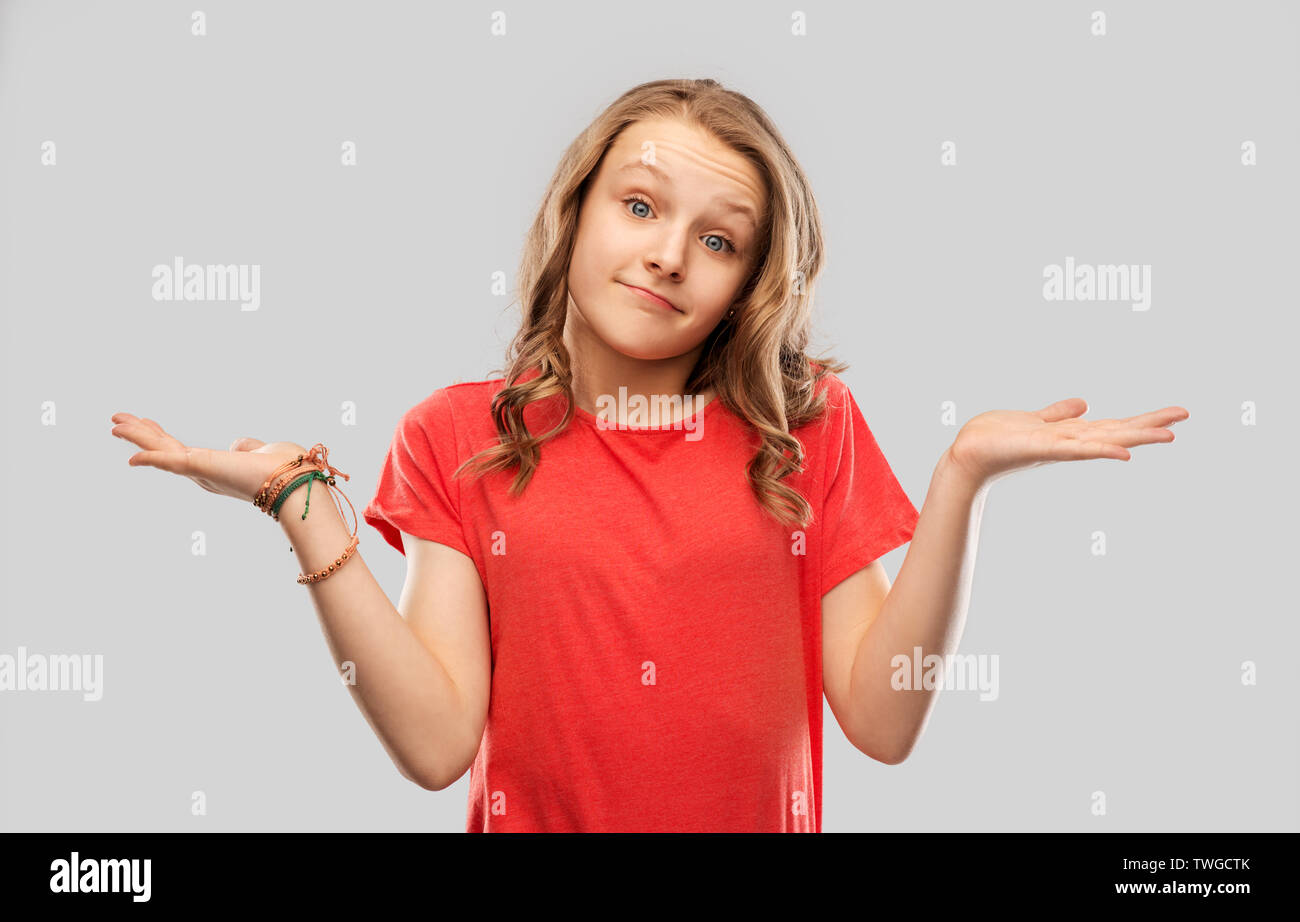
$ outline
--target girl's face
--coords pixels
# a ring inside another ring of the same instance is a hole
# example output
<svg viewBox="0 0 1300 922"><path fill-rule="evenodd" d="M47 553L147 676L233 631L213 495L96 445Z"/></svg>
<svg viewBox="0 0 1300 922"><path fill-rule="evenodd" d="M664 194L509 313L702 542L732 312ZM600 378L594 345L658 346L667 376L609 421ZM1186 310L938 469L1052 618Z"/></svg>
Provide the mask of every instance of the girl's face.
<svg viewBox="0 0 1300 922"><path fill-rule="evenodd" d="M746 159L703 130L675 118L640 121L625 128L606 153L581 205L576 240L567 275L570 300L568 321L627 357L651 360L681 356L699 347L727 312L752 271L766 196L762 174ZM645 289L668 301L671 306L639 294L635 288Z"/></svg>

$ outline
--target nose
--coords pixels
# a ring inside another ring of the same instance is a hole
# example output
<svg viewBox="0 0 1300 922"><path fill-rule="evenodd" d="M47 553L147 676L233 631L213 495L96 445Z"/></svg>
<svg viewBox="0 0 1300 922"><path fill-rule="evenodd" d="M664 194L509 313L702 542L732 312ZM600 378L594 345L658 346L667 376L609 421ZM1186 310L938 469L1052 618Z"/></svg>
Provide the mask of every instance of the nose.
<svg viewBox="0 0 1300 922"><path fill-rule="evenodd" d="M686 230L676 231L666 229L654 238L645 259L646 268L657 274L679 281L683 277L687 245Z"/></svg>

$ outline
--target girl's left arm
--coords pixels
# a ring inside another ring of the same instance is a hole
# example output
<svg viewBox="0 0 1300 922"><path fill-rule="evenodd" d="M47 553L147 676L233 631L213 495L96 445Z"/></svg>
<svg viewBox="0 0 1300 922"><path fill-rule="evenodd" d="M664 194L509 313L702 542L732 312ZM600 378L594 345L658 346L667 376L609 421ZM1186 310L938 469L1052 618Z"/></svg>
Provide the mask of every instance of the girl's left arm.
<svg viewBox="0 0 1300 922"><path fill-rule="evenodd" d="M1190 416L1187 410L1176 406L1124 419L1082 420L1088 404L1074 397L1034 412L992 411L972 418L937 463L908 551L895 580L857 646L850 671L849 701L863 737L856 745L892 765L905 759L918 741L936 699L938 688L894 689L891 679L899 667L891 662L900 654L912 664L916 647L921 648L919 656L955 654L962 635L968 606L982 512L990 484L1015 471L1058 461L1103 458L1130 460L1129 446L1175 440L1167 427Z"/></svg>

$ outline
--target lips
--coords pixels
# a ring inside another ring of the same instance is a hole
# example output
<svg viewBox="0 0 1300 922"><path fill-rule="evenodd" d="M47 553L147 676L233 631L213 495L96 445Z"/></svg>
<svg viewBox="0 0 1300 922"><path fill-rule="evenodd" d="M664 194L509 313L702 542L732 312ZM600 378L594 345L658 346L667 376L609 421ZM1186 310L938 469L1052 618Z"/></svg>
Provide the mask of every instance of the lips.
<svg viewBox="0 0 1300 922"><path fill-rule="evenodd" d="M647 289L636 286L621 283L635 293L657 303L666 308L679 312L681 311L673 305L671 301Z"/></svg>

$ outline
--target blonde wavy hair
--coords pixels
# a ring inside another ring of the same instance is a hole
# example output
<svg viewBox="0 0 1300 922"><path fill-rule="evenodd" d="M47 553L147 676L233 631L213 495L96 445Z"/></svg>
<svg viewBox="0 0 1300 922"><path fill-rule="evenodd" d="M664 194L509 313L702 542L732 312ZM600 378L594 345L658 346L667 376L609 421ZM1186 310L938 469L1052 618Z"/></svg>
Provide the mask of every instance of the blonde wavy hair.
<svg viewBox="0 0 1300 922"><path fill-rule="evenodd" d="M755 102L712 79L664 79L635 86L609 105L568 147L554 173L526 238L517 284L524 319L506 352L505 387L495 395L490 408L500 441L466 460L455 472L487 473L518 468L509 494L520 495L540 462L540 447L567 427L575 413L570 357L562 339L568 299L567 274L577 232L580 203L605 153L625 128L641 120L675 116L704 129L753 163L766 180L767 201L753 270L734 301L734 315L724 317L710 333L684 392L698 393L711 386L721 403L760 433L760 445L747 467L747 476L758 502L781 524L807 526L813 509L803 495L780 481L803 468L805 451L791 430L822 415L826 394L815 386L824 375L845 370L847 364L804 354L810 335L814 284L824 264L823 229L808 178L773 123ZM548 432L533 436L524 424L524 406L561 393L568 404L561 422ZM539 373L525 382L519 379L535 368Z"/></svg>

